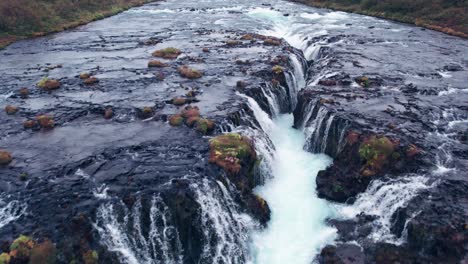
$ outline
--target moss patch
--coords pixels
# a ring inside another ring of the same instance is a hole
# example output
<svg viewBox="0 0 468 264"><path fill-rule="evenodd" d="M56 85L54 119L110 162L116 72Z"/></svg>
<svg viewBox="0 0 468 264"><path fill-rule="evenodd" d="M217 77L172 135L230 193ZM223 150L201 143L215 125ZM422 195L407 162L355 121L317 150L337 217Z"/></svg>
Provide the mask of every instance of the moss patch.
<svg viewBox="0 0 468 264"><path fill-rule="evenodd" d="M179 74L184 77L190 79L197 79L202 77L203 75L204 74L200 71L196 69L193 69L187 66L180 66L178 70Z"/></svg>
<svg viewBox="0 0 468 264"><path fill-rule="evenodd" d="M13 115L17 113L19 109L18 107L10 105L7 105L5 108L5 112L9 115Z"/></svg>
<svg viewBox="0 0 468 264"><path fill-rule="evenodd" d="M148 67L155 67L160 68L169 66L169 65L165 63L158 60L152 60L148 62Z"/></svg>
<svg viewBox="0 0 468 264"><path fill-rule="evenodd" d="M12 156L10 152L4 150L0 150L0 166L8 165L12 160Z"/></svg>
<svg viewBox="0 0 468 264"><path fill-rule="evenodd" d="M279 74L283 73L284 70L283 67L279 66L280 65L275 65L272 69L272 71L273 73L278 75Z"/></svg>
<svg viewBox="0 0 468 264"><path fill-rule="evenodd" d="M54 118L48 115L41 115L36 117L37 122L41 128L50 129L54 127L55 125Z"/></svg>
<svg viewBox="0 0 468 264"><path fill-rule="evenodd" d="M152 56L157 57L159 57L167 59L176 59L182 52L178 49L173 47L169 47L167 48L155 51L152 54Z"/></svg>
<svg viewBox="0 0 468 264"><path fill-rule="evenodd" d="M59 89L61 85L59 81L58 80L50 79L47 77L42 78L37 84L38 87L42 89L47 91Z"/></svg>
<svg viewBox="0 0 468 264"><path fill-rule="evenodd" d="M218 136L210 140L210 162L216 164L222 168L227 172L232 174L236 174L241 171L242 165L242 160L250 158L256 160L256 153L253 147L253 145L250 139L246 137L236 133L230 133Z"/></svg>
<svg viewBox="0 0 468 264"><path fill-rule="evenodd" d="M391 141L388 137L383 136L379 137L375 136L370 136L363 141L360 146L359 151L360 158L366 161L366 163L361 170L361 176L372 176L378 173L382 170L383 166L387 164L392 156L395 150L395 143Z"/></svg>

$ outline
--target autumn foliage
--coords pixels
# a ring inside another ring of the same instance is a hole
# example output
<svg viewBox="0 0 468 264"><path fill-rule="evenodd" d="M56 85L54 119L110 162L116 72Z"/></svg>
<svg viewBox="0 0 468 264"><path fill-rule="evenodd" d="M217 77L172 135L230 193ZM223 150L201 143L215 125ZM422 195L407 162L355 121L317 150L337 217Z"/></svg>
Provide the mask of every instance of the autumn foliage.
<svg viewBox="0 0 468 264"><path fill-rule="evenodd" d="M335 9L350 12L354 12L379 17L386 18L402 22L414 24L428 28L463 37L468 37L468 17L467 13L468 7L468 1L464 0L371 0L295 0L295 1L315 6Z"/></svg>

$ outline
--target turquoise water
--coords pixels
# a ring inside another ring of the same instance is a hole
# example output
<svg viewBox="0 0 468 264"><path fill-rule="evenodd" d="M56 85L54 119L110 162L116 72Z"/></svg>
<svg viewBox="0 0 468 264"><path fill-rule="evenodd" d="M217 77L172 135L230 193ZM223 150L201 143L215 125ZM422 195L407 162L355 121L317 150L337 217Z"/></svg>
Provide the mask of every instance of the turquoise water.
<svg viewBox="0 0 468 264"><path fill-rule="evenodd" d="M266 229L254 234L253 241L254 262L258 264L292 263L297 264L310 264L314 257L319 251L321 247L335 238L335 229L325 225L325 219L333 214L333 210L326 201L318 198L315 191L316 187L315 178L318 172L331 164L332 159L323 154L312 154L303 150L305 139L303 132L291 127L293 120L293 115L281 115L273 121L268 133L274 144L276 149L272 166L273 176L265 185L257 189L257 193L267 201L272 212L271 219Z"/></svg>

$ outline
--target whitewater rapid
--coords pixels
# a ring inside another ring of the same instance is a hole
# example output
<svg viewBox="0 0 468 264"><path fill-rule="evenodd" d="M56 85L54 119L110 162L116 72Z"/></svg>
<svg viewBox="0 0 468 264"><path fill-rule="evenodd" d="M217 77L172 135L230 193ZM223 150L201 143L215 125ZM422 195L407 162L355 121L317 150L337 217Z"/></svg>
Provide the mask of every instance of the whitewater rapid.
<svg viewBox="0 0 468 264"><path fill-rule="evenodd" d="M335 238L335 229L325 225L325 219L333 215L333 208L324 200L317 198L315 177L319 171L324 169L332 163L331 158L323 154L314 154L304 151L305 135L300 131L292 128L293 116L289 114L279 116L273 120L273 125L269 135L276 148L273 169L273 178L263 186L257 189L257 193L267 201L271 210L271 220L267 228L253 235L253 251L255 263L260 264L290 263L301 264L311 263L315 255L319 253L321 247Z"/></svg>

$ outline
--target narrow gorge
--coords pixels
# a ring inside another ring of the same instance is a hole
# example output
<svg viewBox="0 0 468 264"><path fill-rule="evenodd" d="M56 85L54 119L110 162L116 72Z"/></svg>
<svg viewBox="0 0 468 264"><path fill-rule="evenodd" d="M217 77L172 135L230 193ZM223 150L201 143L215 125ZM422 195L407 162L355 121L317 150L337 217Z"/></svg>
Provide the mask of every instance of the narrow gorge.
<svg viewBox="0 0 468 264"><path fill-rule="evenodd" d="M463 263L467 262L468 232L468 141L468 42L464 39L417 27L365 16L309 7L286 1L183 1L167 0L133 8L120 14L60 33L17 42L0 51L0 107L6 111L0 113L0 264L15 263L207 263L239 264L380 263Z"/></svg>

